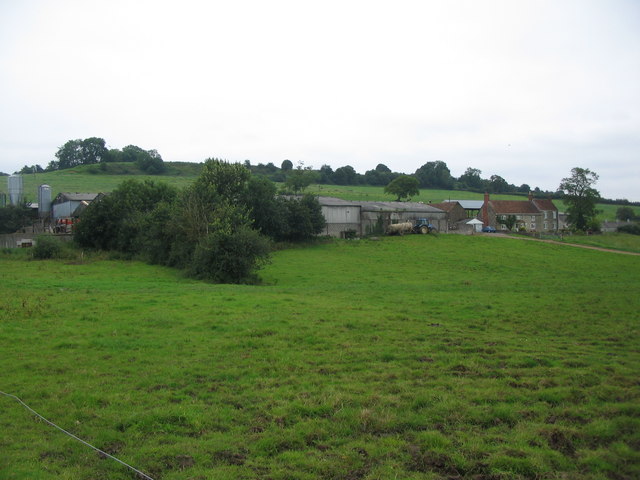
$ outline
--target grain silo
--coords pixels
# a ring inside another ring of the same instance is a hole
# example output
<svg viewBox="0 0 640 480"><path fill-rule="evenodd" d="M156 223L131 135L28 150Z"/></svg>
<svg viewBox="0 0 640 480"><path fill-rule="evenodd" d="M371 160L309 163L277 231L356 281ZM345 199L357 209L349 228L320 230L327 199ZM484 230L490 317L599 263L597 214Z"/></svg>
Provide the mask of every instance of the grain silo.
<svg viewBox="0 0 640 480"><path fill-rule="evenodd" d="M23 179L21 175L10 175L8 178L8 187L10 204L15 206L20 205L23 201Z"/></svg>
<svg viewBox="0 0 640 480"><path fill-rule="evenodd" d="M51 212L51 206L52 202L51 195L51 186L44 184L39 186L38 191L38 212L40 218L46 218L50 216Z"/></svg>

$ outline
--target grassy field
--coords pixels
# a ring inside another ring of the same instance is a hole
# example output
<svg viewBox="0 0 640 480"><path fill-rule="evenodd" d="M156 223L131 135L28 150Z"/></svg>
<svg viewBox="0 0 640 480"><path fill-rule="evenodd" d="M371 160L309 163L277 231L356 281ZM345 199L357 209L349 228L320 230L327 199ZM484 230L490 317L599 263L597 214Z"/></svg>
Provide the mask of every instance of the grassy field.
<svg viewBox="0 0 640 480"><path fill-rule="evenodd" d="M181 164L177 162L166 162L167 173L162 175L145 175L133 164L106 164L109 169L105 172L101 170L98 165L92 165L82 166L72 169L35 174L23 175L23 183L26 200L37 202L38 186L44 184L51 185L53 197L61 192L90 192L95 193L112 191L122 182L129 179L144 180L152 180L156 182L164 182L179 187L187 186L197 178L199 171L196 164ZM8 187L6 177L0 177L0 193L8 193Z"/></svg>
<svg viewBox="0 0 640 480"><path fill-rule="evenodd" d="M34 409L74 433L158 479L440 479L640 479L639 296L640 258L549 244L479 236L431 235L334 242L276 252L273 262L262 272L263 286L216 286L185 279L172 270L135 263L85 258L81 261L25 261L23 251L5 252L0 259L2 290L0 301L0 390L17 395ZM123 479L135 477L111 460L105 459L38 420L13 400L0 396L0 479Z"/></svg>
<svg viewBox="0 0 640 480"><path fill-rule="evenodd" d="M564 236L563 241L569 243L624 251L640 253L640 236L621 233L606 233L608 234L596 235L574 235Z"/></svg>

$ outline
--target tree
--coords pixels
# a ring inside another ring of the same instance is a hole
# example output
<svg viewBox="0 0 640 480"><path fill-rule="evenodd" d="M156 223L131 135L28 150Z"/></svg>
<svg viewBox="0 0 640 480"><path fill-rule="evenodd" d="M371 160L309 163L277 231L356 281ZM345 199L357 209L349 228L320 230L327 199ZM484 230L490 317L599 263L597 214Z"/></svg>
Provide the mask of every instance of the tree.
<svg viewBox="0 0 640 480"><path fill-rule="evenodd" d="M401 175L392 181L384 188L384 192L394 195L397 197L396 201L401 201L404 199L410 200L410 196L419 195L419 181L414 177L406 175Z"/></svg>
<svg viewBox="0 0 640 480"><path fill-rule="evenodd" d="M8 206L0 209L0 234L13 233L26 226L31 224L31 210L24 205L8 205Z"/></svg>
<svg viewBox="0 0 640 480"><path fill-rule="evenodd" d="M280 240L297 241L307 240L322 232L326 223L321 207L317 199L311 195L307 194L299 199L295 198L293 199L283 200L287 229Z"/></svg>
<svg viewBox="0 0 640 480"><path fill-rule="evenodd" d="M358 182L358 175L353 167L349 165L337 168L333 174L332 179L335 184L340 185L356 185Z"/></svg>
<svg viewBox="0 0 640 480"><path fill-rule="evenodd" d="M619 207L616 211L616 218L621 221L628 221L632 220L636 218L634 210L631 207L627 206L621 206L623 207Z"/></svg>
<svg viewBox="0 0 640 480"><path fill-rule="evenodd" d="M378 164L375 169L376 172L385 173L391 173L391 169L389 169L386 165L382 164Z"/></svg>
<svg viewBox="0 0 640 480"><path fill-rule="evenodd" d="M43 173L45 170L38 164L30 166L26 165L18 172L21 174Z"/></svg>
<svg viewBox="0 0 640 480"><path fill-rule="evenodd" d="M495 193L507 193L510 189L509 185L505 179L498 175L492 175L490 178L489 188L490 192Z"/></svg>
<svg viewBox="0 0 640 480"><path fill-rule="evenodd" d="M472 167L468 167L463 175L460 176L458 180L459 180L463 187L477 190L482 189L483 182L480 176L481 174L481 170Z"/></svg>
<svg viewBox="0 0 640 480"><path fill-rule="evenodd" d="M136 161L136 165L143 171L149 174L153 175L162 174L165 170L165 166L161 156L155 149L151 149L153 150L146 151L145 154Z"/></svg>
<svg viewBox="0 0 640 480"><path fill-rule="evenodd" d="M293 169L293 164L290 160L286 159L282 162L281 167L281 169L284 171L289 171Z"/></svg>
<svg viewBox="0 0 640 480"><path fill-rule="evenodd" d="M250 171L240 163L231 163L215 158L209 158L204 163L203 167L199 176L195 183L196 188L207 190L211 189L216 195L229 201L234 202L240 199L247 188L249 179L251 175Z"/></svg>
<svg viewBox="0 0 640 480"><path fill-rule="evenodd" d="M66 169L75 167L81 165L85 165L99 163L108 159L109 151L106 147L104 139L96 137L91 137L86 139L69 140L64 145L60 147L56 153L57 162L52 161L49 165L50 169Z"/></svg>
<svg viewBox="0 0 640 480"><path fill-rule="evenodd" d="M172 203L176 195L175 189L167 184L148 181L127 180L121 183L112 193L92 202L83 213L81 220L75 228L74 242L83 247L105 250L115 250L132 255L145 250L140 244L139 236L147 230L149 226L145 221L145 216L156 208L162 202Z"/></svg>
<svg viewBox="0 0 640 480"><path fill-rule="evenodd" d="M454 180L445 162L439 161L434 161L432 162L428 162L416 170L415 175L419 182L420 186L427 188L436 188L449 189L453 188Z"/></svg>
<svg viewBox="0 0 640 480"><path fill-rule="evenodd" d="M243 203L247 205L252 222L252 226L261 233L273 239L278 240L283 239L288 227L282 198L276 197L277 189L275 184L265 177L259 176L252 176L249 180L248 186Z"/></svg>
<svg viewBox="0 0 640 480"><path fill-rule="evenodd" d="M334 172L331 166L324 164L326 165L322 165L319 171L319 175L318 182L322 184L328 184L332 182L332 176Z"/></svg>
<svg viewBox="0 0 640 480"><path fill-rule="evenodd" d="M563 200L567 207L567 220L574 230L586 230L593 225L597 214L596 203L600 198L600 194L593 186L600 177L595 173L587 169L576 167L571 170L571 176L562 179L558 190L563 192Z"/></svg>
<svg viewBox="0 0 640 480"><path fill-rule="evenodd" d="M497 219L500 224L505 226L509 231L512 231L515 226L519 223L516 216L514 215L504 215L497 218Z"/></svg>
<svg viewBox="0 0 640 480"><path fill-rule="evenodd" d="M295 194L297 194L313 183L317 178L317 174L309 167L304 168L302 162L299 162L298 166L288 174L285 184L287 190L291 191Z"/></svg>

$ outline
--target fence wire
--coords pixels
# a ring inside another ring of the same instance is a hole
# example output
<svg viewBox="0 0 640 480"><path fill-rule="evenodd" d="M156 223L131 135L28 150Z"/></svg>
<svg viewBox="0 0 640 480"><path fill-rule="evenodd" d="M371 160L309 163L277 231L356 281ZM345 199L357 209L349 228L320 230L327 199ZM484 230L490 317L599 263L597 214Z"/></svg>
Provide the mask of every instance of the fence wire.
<svg viewBox="0 0 640 480"><path fill-rule="evenodd" d="M143 479L148 480L154 480L153 478L110 454L94 446L83 440L52 422L37 412L24 402L17 396L0 391L0 394L13 399L18 402L24 407L36 416L48 424L61 431L72 438L78 441L105 456L117 462L131 470L137 474Z"/></svg>

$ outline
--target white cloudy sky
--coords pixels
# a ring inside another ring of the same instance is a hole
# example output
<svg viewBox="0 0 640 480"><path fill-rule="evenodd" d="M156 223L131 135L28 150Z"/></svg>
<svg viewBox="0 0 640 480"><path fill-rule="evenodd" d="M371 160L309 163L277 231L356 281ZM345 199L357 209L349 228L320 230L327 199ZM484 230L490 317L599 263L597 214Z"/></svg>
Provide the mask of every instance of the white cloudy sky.
<svg viewBox="0 0 640 480"><path fill-rule="evenodd" d="M428 161L443 160L457 177L469 166L480 169L484 178L496 174L517 185L524 183L553 191L574 166L589 168L601 175L597 187L605 197L640 201L640 2L636 0L365 0L274 0L174 1L150 0L0 0L0 171L10 173L26 164L47 164L66 140L102 136L113 149L134 144L146 149L157 149L166 161L201 161L209 157L280 165L285 158L314 167L351 165L362 174L382 162L395 171L411 173Z"/></svg>

